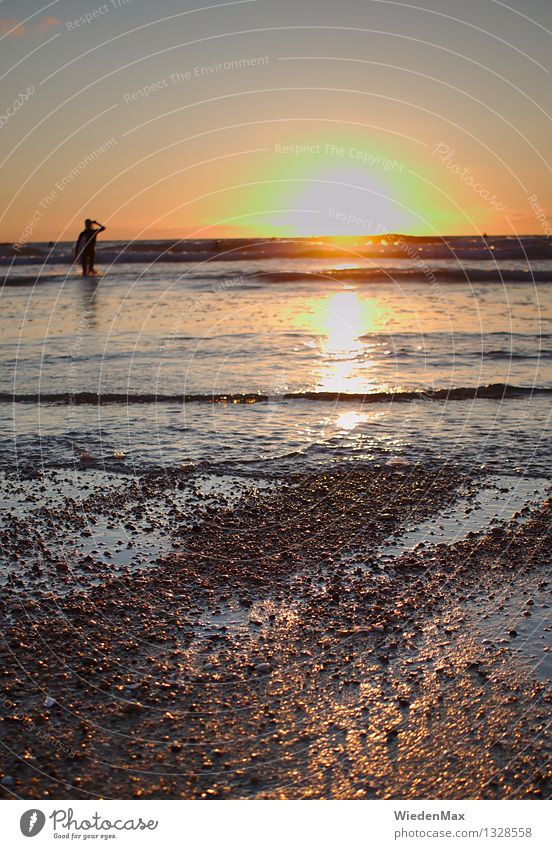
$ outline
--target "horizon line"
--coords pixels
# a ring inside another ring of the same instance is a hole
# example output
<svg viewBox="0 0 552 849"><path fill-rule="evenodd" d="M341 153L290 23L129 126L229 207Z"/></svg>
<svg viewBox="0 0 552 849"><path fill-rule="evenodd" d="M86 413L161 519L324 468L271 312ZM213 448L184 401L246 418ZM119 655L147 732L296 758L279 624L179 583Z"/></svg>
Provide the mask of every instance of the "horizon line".
<svg viewBox="0 0 552 849"><path fill-rule="evenodd" d="M227 242L236 241L257 241L255 242L282 240L305 241L336 239L334 240L363 239L382 240L390 238L423 239L442 240L446 239L475 238L485 239L492 238L504 238L517 239L524 237L551 239L549 234L531 232L511 234L498 232L485 233L468 233L464 234L448 233L439 235L433 234L415 234L390 232L374 234L369 233L349 234L313 234L309 236L287 235L259 236L254 235L234 236L204 236L196 237L192 235L184 236L167 236L136 238L129 236L110 239L103 238L101 243L125 241L133 242L152 241L181 242L187 241L202 242L223 241ZM45 239L30 241L25 244L72 243L75 239ZM17 240L1 240L0 245L16 246ZM110 229L106 227L106 232Z"/></svg>

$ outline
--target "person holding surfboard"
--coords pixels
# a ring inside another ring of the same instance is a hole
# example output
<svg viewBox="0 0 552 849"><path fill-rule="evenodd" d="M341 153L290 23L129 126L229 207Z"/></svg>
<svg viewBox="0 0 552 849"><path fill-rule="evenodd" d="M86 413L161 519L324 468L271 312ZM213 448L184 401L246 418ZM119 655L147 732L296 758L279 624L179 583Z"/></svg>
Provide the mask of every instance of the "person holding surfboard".
<svg viewBox="0 0 552 849"><path fill-rule="evenodd" d="M75 246L75 261L80 261L82 268L82 272L83 276L93 275L97 274L94 267L96 238L99 233L103 232L106 228L98 222L90 219L85 219L85 229L80 233ZM95 229L92 225L97 225Z"/></svg>

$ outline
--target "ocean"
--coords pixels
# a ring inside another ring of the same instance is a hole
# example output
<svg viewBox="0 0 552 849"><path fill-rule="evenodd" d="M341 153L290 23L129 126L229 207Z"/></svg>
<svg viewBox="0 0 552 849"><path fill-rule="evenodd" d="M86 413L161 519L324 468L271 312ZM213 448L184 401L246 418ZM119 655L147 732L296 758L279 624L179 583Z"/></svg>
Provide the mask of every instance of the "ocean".
<svg viewBox="0 0 552 849"><path fill-rule="evenodd" d="M388 237L384 239L215 240L172 242L98 242L96 265L103 275L83 280L71 263L71 244L28 244L16 255L8 245L0 248L2 287L0 409L3 420L0 463L4 469L67 468L85 463L107 470L135 472L193 464L241 474L306 469L340 461L360 463L443 462L539 475L548 471L550 399L552 395L552 246L547 237L448 238L444 239Z"/></svg>

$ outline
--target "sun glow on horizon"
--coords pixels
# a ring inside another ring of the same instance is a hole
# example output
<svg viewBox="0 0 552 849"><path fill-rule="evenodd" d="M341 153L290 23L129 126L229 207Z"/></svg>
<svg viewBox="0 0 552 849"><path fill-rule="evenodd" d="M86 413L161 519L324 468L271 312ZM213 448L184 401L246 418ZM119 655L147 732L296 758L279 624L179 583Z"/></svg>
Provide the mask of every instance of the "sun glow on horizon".
<svg viewBox="0 0 552 849"><path fill-rule="evenodd" d="M396 186L367 173L361 168L335 168L327 169L322 166L317 174L286 186L286 196L281 200L284 208L266 216L271 228L276 233L289 233L298 237L308 237L313 235L343 237L379 234L389 232L410 232L418 226L415 215L404 209L398 201ZM283 185L273 192L276 198L282 194Z"/></svg>
<svg viewBox="0 0 552 849"><path fill-rule="evenodd" d="M322 138L312 135L294 137L295 144L287 145L281 155L272 155L269 164L262 162L247 175L253 179L252 187L237 206L256 210L250 214L256 233L284 237L340 236L344 237L402 233L417 235L428 232L437 221L434 199L429 196L427 185L417 176L426 170L417 151L406 159L397 142L384 144L374 136L346 131Z"/></svg>

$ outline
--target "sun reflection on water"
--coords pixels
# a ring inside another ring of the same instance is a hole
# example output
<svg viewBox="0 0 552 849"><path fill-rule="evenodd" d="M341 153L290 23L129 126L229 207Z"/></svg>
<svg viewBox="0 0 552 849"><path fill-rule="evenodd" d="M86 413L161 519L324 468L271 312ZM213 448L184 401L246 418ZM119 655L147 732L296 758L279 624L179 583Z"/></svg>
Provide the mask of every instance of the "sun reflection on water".
<svg viewBox="0 0 552 849"><path fill-rule="evenodd" d="M355 289L346 289L319 300L314 304L309 323L313 331L321 337L321 358L317 387L318 391L352 393L367 393L381 390L385 388L378 380L378 375L373 372L375 362L370 357L369 340L364 338L366 334L380 330L383 322L375 298L361 297Z"/></svg>
<svg viewBox="0 0 552 849"><path fill-rule="evenodd" d="M327 306L326 333L326 339L323 343L323 349L326 354L336 357L345 355L347 359L361 351L363 347L358 337L363 334L363 314L366 310L366 304L361 302L356 291L349 290L337 293L331 297Z"/></svg>
<svg viewBox="0 0 552 849"><path fill-rule="evenodd" d="M338 415L335 423L338 428L348 431L368 421L368 415L353 410L349 410Z"/></svg>

